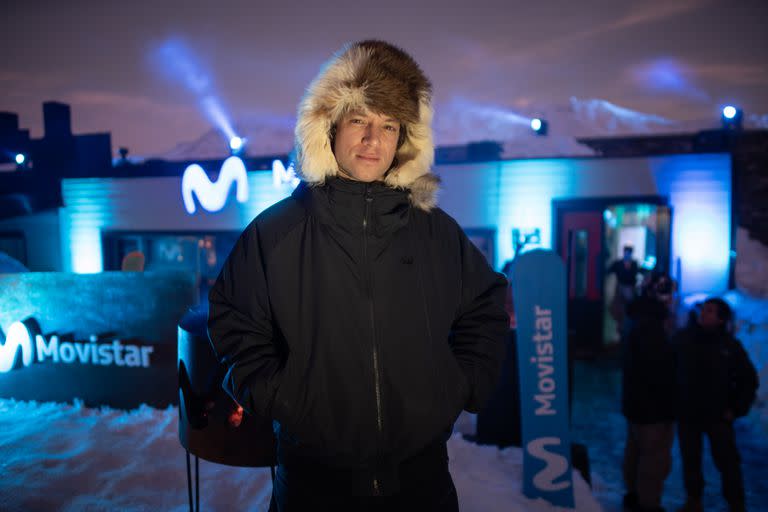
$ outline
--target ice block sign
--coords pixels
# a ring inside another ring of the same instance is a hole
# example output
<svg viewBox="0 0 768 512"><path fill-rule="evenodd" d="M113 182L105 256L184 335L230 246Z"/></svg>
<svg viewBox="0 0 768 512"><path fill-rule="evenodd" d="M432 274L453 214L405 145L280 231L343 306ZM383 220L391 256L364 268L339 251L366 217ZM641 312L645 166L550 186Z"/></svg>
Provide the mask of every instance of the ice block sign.
<svg viewBox="0 0 768 512"><path fill-rule="evenodd" d="M68 340L55 334L46 337L42 334L38 322L33 318L28 318L22 321L17 321L11 324L6 335L0 327L0 373L6 373L14 369L29 367L34 363L47 364L89 364L107 366L150 367L150 358L155 349L154 345L143 345L131 343L124 343L119 339L105 340L96 335L91 335L87 341Z"/></svg>
<svg viewBox="0 0 768 512"><path fill-rule="evenodd" d="M0 275L0 396L22 400L69 402L79 398L88 406L105 405L122 408L133 408L143 403L163 408L178 401L176 353L179 320L196 301L193 276L178 272L106 272L95 274L78 274L34 272Z"/></svg>

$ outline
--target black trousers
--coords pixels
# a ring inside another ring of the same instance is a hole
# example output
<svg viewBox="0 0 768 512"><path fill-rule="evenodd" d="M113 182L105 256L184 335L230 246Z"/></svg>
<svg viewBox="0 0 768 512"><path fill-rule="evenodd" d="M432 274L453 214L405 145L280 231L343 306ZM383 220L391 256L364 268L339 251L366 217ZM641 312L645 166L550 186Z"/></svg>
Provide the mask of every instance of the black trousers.
<svg viewBox="0 0 768 512"><path fill-rule="evenodd" d="M651 510L660 508L664 485L672 464L672 448L674 437L674 425L671 421L667 423L642 424L628 423L627 440L625 447L623 471L627 492L637 495L639 505L645 509Z"/></svg>
<svg viewBox="0 0 768 512"><path fill-rule="evenodd" d="M704 480L702 470L702 439L705 434L709 439L712 457L716 467L721 474L722 494L733 510L743 506L745 498L740 458L736 444L732 422L723 420L711 422L685 422L681 421L678 425L678 435L682 458L684 482L689 500L701 500L704 486Z"/></svg>
<svg viewBox="0 0 768 512"><path fill-rule="evenodd" d="M307 473L303 467L301 471L295 471L282 465L277 466L269 512L335 511L346 512L368 511L393 512L459 512L458 499L455 486L448 469L448 460L443 447L443 455L426 466L413 467L406 464L401 464L398 476L399 482L399 491L395 494L384 496L357 496L343 485L335 485L331 480L317 486L317 481L323 481L323 472L320 468L314 475Z"/></svg>

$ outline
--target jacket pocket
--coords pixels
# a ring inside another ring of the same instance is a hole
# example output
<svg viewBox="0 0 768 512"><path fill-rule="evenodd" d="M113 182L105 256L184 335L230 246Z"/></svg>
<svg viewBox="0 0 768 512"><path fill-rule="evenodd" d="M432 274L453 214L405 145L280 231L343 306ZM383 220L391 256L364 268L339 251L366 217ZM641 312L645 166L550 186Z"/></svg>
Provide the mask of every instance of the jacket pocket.
<svg viewBox="0 0 768 512"><path fill-rule="evenodd" d="M467 379L449 345L445 344L438 349L437 367L436 373L443 394L440 398L440 409L442 413L450 415L450 421L453 421L461 412L468 402L470 392Z"/></svg>
<svg viewBox="0 0 768 512"><path fill-rule="evenodd" d="M283 434L287 433L292 436L298 434L299 426L301 422L302 398L299 394L298 389L295 369L289 357L280 376L280 382L275 395L272 410L272 419L276 421L280 424L280 430Z"/></svg>

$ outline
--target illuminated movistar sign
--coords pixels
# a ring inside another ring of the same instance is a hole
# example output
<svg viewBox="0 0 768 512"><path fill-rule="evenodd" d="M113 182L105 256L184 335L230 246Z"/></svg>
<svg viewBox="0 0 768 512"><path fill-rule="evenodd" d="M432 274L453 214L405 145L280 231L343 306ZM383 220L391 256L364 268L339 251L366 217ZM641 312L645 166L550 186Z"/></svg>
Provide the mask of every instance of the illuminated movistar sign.
<svg viewBox="0 0 768 512"><path fill-rule="evenodd" d="M65 341L55 334L47 338L41 334L37 324L32 318L21 322L14 322L8 329L7 336L0 331L0 373L6 373L16 368L27 367L35 363L86 364L104 366L150 367L150 355L154 352L154 346L127 344L118 339L112 339L106 342L93 335L86 341ZM18 360L17 355L21 350L21 361Z"/></svg>
<svg viewBox="0 0 768 512"><path fill-rule="evenodd" d="M287 169L285 167L281 161L276 159L274 160L272 165L273 181L273 185L277 188L287 183L295 188L298 184L300 180L296 175L293 163L291 163Z"/></svg>
<svg viewBox="0 0 768 512"><path fill-rule="evenodd" d="M231 187L234 183L236 190L236 198L238 202L244 203L248 200L249 194L247 175L245 164L239 157L231 156L224 161L217 180L213 183L201 166L197 164L191 164L185 170L182 177L182 197L186 211L191 215L196 213L195 196L204 210L214 213L224 208ZM280 160L274 160L272 165L273 181L275 188L279 188L286 184L296 187L299 182L292 163L286 168Z"/></svg>
<svg viewBox="0 0 768 512"><path fill-rule="evenodd" d="M192 164L185 169L182 179L182 196L185 208L189 214L194 214L196 210L193 194L196 196L201 206L209 212L215 212L220 210L224 207L231 185L235 184L237 201L244 204L248 199L248 186L246 169L242 159L233 156L225 159L216 182L211 182L207 175L201 166L197 164Z"/></svg>

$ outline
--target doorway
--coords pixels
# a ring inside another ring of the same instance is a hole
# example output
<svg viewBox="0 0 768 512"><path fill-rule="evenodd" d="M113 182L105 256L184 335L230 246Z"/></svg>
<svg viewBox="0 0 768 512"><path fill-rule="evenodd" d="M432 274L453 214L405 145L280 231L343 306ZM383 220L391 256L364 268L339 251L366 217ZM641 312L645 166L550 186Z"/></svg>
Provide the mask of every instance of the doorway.
<svg viewBox="0 0 768 512"><path fill-rule="evenodd" d="M625 248L632 248L632 259L637 262L639 270L634 287L639 288L645 275L653 271L669 273L671 210L669 206L644 203L609 204L603 211L606 264L605 268L609 268L612 263L621 260ZM610 310L617 300L617 276L611 272L607 272L603 280L603 339L605 345L619 343L621 326L618 320L624 316Z"/></svg>
<svg viewBox="0 0 768 512"><path fill-rule="evenodd" d="M633 255L642 271L637 278L639 284L642 274L652 270L669 271L671 212L665 197L619 197L553 201L554 237L555 249L566 264L569 350L577 357L588 357L617 346L622 320L621 316L611 316L611 307L616 295L616 278L609 270L611 263L621 258L624 246L632 246L635 251Z"/></svg>

